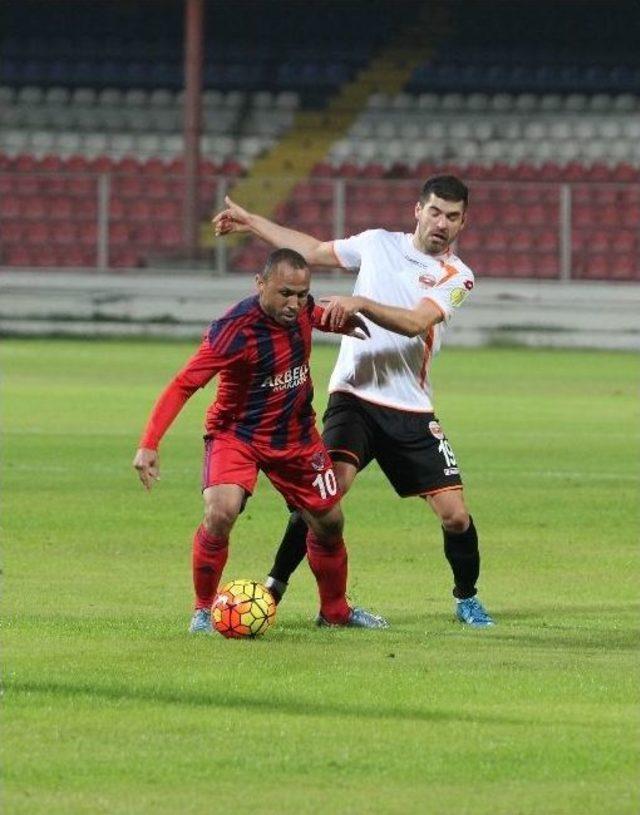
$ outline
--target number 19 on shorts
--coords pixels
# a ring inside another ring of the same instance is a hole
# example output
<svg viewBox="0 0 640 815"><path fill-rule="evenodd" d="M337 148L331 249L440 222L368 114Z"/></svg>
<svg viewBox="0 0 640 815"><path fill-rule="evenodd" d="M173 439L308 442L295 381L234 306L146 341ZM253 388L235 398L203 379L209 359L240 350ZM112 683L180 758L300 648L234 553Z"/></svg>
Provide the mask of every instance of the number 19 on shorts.
<svg viewBox="0 0 640 815"><path fill-rule="evenodd" d="M312 484L318 491L322 500L335 496L337 493L337 483L335 475L332 469L329 468L323 472L320 472L313 481Z"/></svg>

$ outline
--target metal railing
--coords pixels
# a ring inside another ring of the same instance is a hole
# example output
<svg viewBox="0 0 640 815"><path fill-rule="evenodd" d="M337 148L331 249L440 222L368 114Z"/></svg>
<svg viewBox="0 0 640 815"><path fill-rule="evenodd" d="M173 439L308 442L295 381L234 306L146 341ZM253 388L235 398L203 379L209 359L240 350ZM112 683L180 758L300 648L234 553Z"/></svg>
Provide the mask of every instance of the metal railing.
<svg viewBox="0 0 640 815"><path fill-rule="evenodd" d="M201 176L198 186L198 209L201 221L199 250L195 259L186 255L181 217L185 182L182 176L155 174L1 172L0 177L0 266L5 267L85 268L104 271L134 268L188 267L219 275L259 268L267 252L265 245L253 240L214 240L207 221L223 204L225 193L232 192L236 179L222 176ZM629 183L553 183L509 181L471 181L468 221L456 248L463 260L481 276L511 278L640 280L640 185ZM291 184L287 199L272 205L271 216L281 223L325 240L379 227L412 233L414 205L420 190L419 179L313 178ZM253 200L264 200L264 190L274 179L243 180L243 205L251 209Z"/></svg>

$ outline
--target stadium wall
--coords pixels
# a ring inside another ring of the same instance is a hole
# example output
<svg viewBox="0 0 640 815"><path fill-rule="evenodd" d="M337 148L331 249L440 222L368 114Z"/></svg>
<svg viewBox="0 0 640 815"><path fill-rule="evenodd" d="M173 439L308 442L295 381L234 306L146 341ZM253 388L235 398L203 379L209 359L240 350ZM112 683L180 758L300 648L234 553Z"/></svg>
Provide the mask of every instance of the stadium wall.
<svg viewBox="0 0 640 815"><path fill-rule="evenodd" d="M0 272L0 334L7 336L125 337L198 338L207 324L233 303L253 292L253 276L213 278L189 274L120 276L109 274L42 272ZM640 327L636 318L640 310L640 287L630 284L546 281L510 282L480 279L470 302L452 324L446 341L453 345L476 346L494 344L510 344L537 347L559 347L640 350ZM351 278L315 275L312 289L316 297L332 294L350 294L352 286ZM321 333L317 338L323 342L336 339Z"/></svg>

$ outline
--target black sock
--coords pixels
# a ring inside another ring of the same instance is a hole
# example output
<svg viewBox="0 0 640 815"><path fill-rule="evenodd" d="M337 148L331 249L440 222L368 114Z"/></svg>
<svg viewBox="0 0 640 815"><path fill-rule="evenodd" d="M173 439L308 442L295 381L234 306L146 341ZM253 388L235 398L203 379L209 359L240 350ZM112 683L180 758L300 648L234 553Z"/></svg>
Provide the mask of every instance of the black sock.
<svg viewBox="0 0 640 815"><path fill-rule="evenodd" d="M477 593L476 586L480 570L480 556L478 546L478 535L471 517L470 524L465 532L458 534L443 530L445 555L452 569L455 584L453 592L454 597L461 599L472 597Z"/></svg>
<svg viewBox="0 0 640 815"><path fill-rule="evenodd" d="M291 576L306 556L306 539L308 528L300 513L295 511L291 513L287 528L275 556L273 565L269 571L269 576L283 584L287 584Z"/></svg>

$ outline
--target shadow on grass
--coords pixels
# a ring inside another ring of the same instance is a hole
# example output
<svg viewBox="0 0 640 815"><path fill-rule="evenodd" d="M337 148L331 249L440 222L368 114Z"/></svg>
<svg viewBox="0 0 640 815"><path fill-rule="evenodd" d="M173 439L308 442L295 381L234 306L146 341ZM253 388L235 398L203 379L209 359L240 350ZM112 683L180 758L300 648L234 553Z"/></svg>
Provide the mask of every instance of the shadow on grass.
<svg viewBox="0 0 640 815"><path fill-rule="evenodd" d="M6 683L7 694L42 694L69 700L84 698L88 701L159 703L173 706L235 709L260 713L312 717L355 717L359 719L407 721L441 723L465 723L483 725L499 725L529 727L537 722L529 718L458 711L432 710L421 708L354 705L330 699L322 702L289 698L281 699L271 697L267 699L232 691L228 686L220 689L211 688L206 691L175 691L169 688L135 688L119 685L107 686L39 680L23 681L15 679ZM592 727L592 723L574 720L563 723L570 726Z"/></svg>

